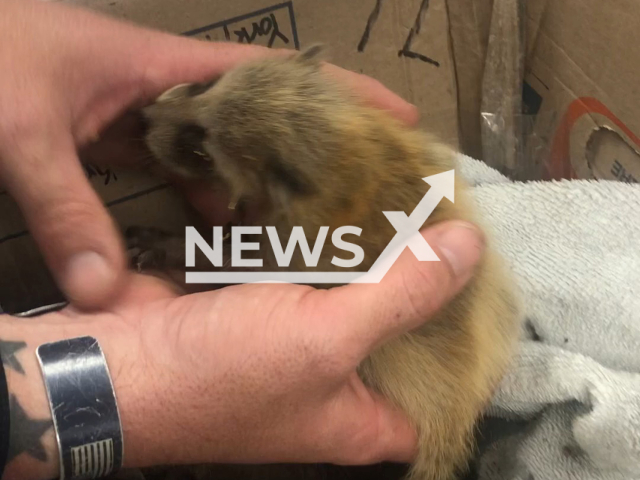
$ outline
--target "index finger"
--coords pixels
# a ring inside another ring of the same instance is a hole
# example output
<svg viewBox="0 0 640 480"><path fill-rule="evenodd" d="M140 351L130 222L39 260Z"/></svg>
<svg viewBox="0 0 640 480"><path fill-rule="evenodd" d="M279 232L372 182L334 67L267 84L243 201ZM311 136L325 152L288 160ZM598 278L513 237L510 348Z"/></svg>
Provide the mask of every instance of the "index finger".
<svg viewBox="0 0 640 480"><path fill-rule="evenodd" d="M153 97L171 87L181 83L201 82L217 76L245 62L267 56L291 55L294 51L282 49L274 49L253 45L244 45L221 42L207 42L189 38L175 36L162 33L162 43L155 41L146 47L149 51L140 56L143 61L144 83L143 90ZM419 117L417 108L409 103L377 81L368 76L356 73L331 64L325 64L326 72L344 83L373 107L385 110L402 122L415 126Z"/></svg>

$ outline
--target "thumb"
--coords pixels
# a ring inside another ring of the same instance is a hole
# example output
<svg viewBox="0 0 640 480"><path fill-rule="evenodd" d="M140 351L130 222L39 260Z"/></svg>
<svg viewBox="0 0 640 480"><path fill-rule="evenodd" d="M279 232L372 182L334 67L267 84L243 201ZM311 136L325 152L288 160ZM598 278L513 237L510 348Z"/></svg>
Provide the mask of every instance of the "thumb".
<svg viewBox="0 0 640 480"><path fill-rule="evenodd" d="M61 289L72 304L84 308L97 308L105 305L116 293L124 283L126 268L124 249L115 225L100 199L87 180L76 154L75 146L70 136L53 132L49 135L34 135L4 154L1 175L7 189L20 207L31 233Z"/></svg>
<svg viewBox="0 0 640 480"><path fill-rule="evenodd" d="M360 359L366 356L379 345L403 333L419 327L449 302L461 290L474 274L475 267L481 259L484 247L484 238L481 231L472 224L456 221L450 221L425 229L420 233L441 261L418 261L410 249L405 248L381 282L376 284L353 284L330 290L328 304L341 307L339 318L334 317L335 325L353 352L355 346Z"/></svg>

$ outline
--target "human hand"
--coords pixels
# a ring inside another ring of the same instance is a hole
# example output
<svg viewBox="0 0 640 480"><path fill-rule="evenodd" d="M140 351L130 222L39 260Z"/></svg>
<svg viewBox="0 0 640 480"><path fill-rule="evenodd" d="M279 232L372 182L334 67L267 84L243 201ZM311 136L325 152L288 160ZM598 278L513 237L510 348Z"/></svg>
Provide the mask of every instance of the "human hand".
<svg viewBox="0 0 640 480"><path fill-rule="evenodd" d="M410 462L416 447L416 434L406 417L362 384L356 373L357 366L373 350L385 342L424 323L462 288L471 276L484 244L478 231L456 221L431 227L422 234L442 261L419 263L407 248L379 284L354 284L327 290L294 285L246 285L229 287L213 292L177 297L164 282L132 274L131 288L107 311L91 314L72 309L27 320L0 319L0 354L8 341L27 343L11 359L20 363L22 375L5 362L9 385L29 420L40 429L24 428L12 434L13 456L3 479L33 480L52 477L57 471L57 453L52 428L46 429L46 420L51 418L34 352L40 343L86 335L97 337L107 358L119 404L124 434L126 467L172 464L223 463L304 463L371 464L386 460ZM33 461L41 441L46 461Z"/></svg>
<svg viewBox="0 0 640 480"><path fill-rule="evenodd" d="M62 4L35 0L3 0L0 4L0 61L3 73L0 78L0 181L20 206L29 228L58 284L66 295L77 307L104 307L124 288L126 263L123 246L114 223L86 178L77 156L77 149L85 147L128 109L145 104L175 84L204 81L256 56L288 54L285 52L247 45L208 43L145 29ZM416 110L374 80L327 65L328 70L355 88L369 101L409 123L417 122ZM114 147L104 148L99 156L107 162L123 156L126 160L126 144ZM38 35L27 35L27 31L37 31Z"/></svg>

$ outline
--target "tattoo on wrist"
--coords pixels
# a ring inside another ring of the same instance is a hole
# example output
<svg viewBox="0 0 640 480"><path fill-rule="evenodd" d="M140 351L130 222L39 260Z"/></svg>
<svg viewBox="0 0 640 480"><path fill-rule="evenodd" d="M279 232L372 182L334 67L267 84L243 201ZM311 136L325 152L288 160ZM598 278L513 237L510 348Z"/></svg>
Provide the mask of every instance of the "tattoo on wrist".
<svg viewBox="0 0 640 480"><path fill-rule="evenodd" d="M7 461L8 464L15 458L24 453L37 460L45 462L49 459L42 441L43 436L53 427L53 421L49 419L39 419L30 417L21 404L17 394L9 386L10 396L10 417L9 450ZM13 371L22 376L27 375L19 358L18 353L25 349L28 344L20 341L7 341L0 338L0 357L7 372Z"/></svg>
<svg viewBox="0 0 640 480"><path fill-rule="evenodd" d="M9 368L23 375L25 374L23 367L17 358L16 353L25 348L26 344L25 342L7 341L0 339L0 357L5 368Z"/></svg>
<svg viewBox="0 0 640 480"><path fill-rule="evenodd" d="M49 419L38 419L30 418L21 406L16 396L12 394L10 404L10 428L9 451L7 463L11 462L14 458L23 453L25 453L39 461L45 462L48 460L45 448L41 440L44 435L49 429L53 427L53 422Z"/></svg>

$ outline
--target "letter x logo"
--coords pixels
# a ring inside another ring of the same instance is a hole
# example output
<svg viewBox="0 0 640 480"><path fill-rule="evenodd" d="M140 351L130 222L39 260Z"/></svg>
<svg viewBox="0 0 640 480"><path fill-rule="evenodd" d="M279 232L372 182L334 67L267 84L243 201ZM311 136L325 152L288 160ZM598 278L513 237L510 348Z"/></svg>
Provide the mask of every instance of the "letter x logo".
<svg viewBox="0 0 640 480"><path fill-rule="evenodd" d="M454 169L443 173L423 178L431 187L409 216L404 212L399 211L383 212L397 233L370 270L362 281L369 283L371 274L376 281L381 280L407 246L414 254L419 261L436 261L440 260L429 244L420 233L421 228L440 202L445 197L454 203L454 186L455 182Z"/></svg>

